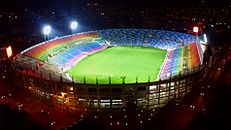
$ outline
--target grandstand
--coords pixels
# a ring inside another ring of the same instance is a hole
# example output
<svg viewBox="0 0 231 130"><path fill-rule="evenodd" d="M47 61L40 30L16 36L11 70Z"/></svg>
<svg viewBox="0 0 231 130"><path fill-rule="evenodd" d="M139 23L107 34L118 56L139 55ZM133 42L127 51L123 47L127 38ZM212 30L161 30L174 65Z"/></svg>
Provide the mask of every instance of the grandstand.
<svg viewBox="0 0 231 130"><path fill-rule="evenodd" d="M101 46L99 42L95 41L94 42L90 42L81 44L78 44L72 47L59 52L58 54L53 55L48 59L48 63L63 67L61 68L64 68L64 71L71 68L74 65L79 61L86 56L90 55L91 54L100 50L102 50L106 48L108 46Z"/></svg>
<svg viewBox="0 0 231 130"><path fill-rule="evenodd" d="M74 65L81 59L85 57L85 56L106 48L107 46L100 45L102 44L100 43L105 42L94 32L90 32L88 33L78 34L67 37L65 37L61 39L57 39L46 42L35 46L31 48L25 52L26 55L50 64L55 65L61 68L62 68L63 72L69 69Z"/></svg>
<svg viewBox="0 0 231 130"><path fill-rule="evenodd" d="M164 64L162 68L161 74L160 74L159 78L163 79L168 77L170 76L177 75L185 71L187 71L200 65L202 61L201 62L200 57L199 55L197 46L195 42L193 42L187 46L183 46L176 49L170 50L167 55L167 59L166 59Z"/></svg>
<svg viewBox="0 0 231 130"><path fill-rule="evenodd" d="M147 29L107 29L103 30L99 30L71 35L41 43L29 48L22 52L20 57L19 55L14 62L18 64L17 66L21 69L28 71L32 70L39 73L43 73L43 76L48 78L51 77L50 74L57 73L62 76L69 80L73 80L75 75L80 75L73 73L69 73L69 70L76 66L81 61L94 53L105 50L110 46L114 47L119 46L123 46L148 47L157 48L167 52L162 61L158 61L156 65L160 64L155 71L158 71L158 75L157 78L151 80L154 81L160 79L164 79L187 72L187 74L189 70L198 66L202 63L201 48L195 41L196 37L192 35L178 32L167 31L163 30ZM90 75L95 78L99 75L105 75L105 74L86 74L82 76L84 77ZM89 64L93 64L100 60L95 59ZM80 82L80 79L75 80L76 82L83 83L82 77ZM129 83L137 82L137 78L132 77L135 79ZM111 76L106 74L105 80L106 80L108 84L108 76ZM150 82L150 81L147 77L145 82ZM156 60L154 57L149 60ZM150 76L153 77L149 73L146 77ZM145 63L149 65L149 62ZM130 75L128 74L123 74L124 75ZM113 75L112 71L111 75Z"/></svg>
<svg viewBox="0 0 231 130"><path fill-rule="evenodd" d="M71 35L41 43L31 47L25 50L13 58L12 64L16 71L18 76L17 81L23 86L30 89L30 91L53 101L58 104L64 104L74 108L78 107L101 108L120 108L127 107L134 103L137 107L148 108L155 108L163 106L169 100L175 98L181 98L190 91L193 86L193 82L197 82L203 75L205 69L201 68L203 52L200 45L197 41L195 36L188 34L163 30L147 29L105 29Z"/></svg>
<svg viewBox="0 0 231 130"><path fill-rule="evenodd" d="M119 45L123 45L128 46L126 45L137 46L149 46L167 50L176 48L180 46L187 45L195 41L195 36L188 34L170 31L161 30L147 29L108 29L106 30L99 30L98 32L101 37L112 44Z"/></svg>

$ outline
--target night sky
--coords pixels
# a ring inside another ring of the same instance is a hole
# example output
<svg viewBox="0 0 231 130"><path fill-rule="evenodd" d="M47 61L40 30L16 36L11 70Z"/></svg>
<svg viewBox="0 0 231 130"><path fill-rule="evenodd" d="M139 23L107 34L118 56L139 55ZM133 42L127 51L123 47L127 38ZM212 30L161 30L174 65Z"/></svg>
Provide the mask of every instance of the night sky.
<svg viewBox="0 0 231 130"><path fill-rule="evenodd" d="M80 8L88 3L94 3L115 5L115 6L119 4L130 6L148 5L155 7L156 6L164 6L168 5L181 6L188 6L201 4L201 1L202 1L208 5L214 6L218 6L231 5L231 4L230 0L183 0L1 0L0 3L0 9L5 10L15 10L19 11L24 9L26 8L31 9L35 9L46 8L58 10L60 9L64 9Z"/></svg>
<svg viewBox="0 0 231 130"><path fill-rule="evenodd" d="M183 10L177 11L182 13L180 16L181 18L182 14L190 19L195 14L190 12L193 8L197 10L195 7L210 9L210 12L212 12L214 8L219 8L216 10L223 10L223 8L231 8L231 0L0 0L0 35L0 41L8 41L13 38L7 38L13 35L16 36L25 37L25 39L30 39L36 43L44 38L41 32L42 27L47 24L51 24L52 26L53 34L52 32L53 37L66 35L70 33L70 30L67 26L71 20L77 20L79 23L79 32L101 29L110 28L126 27L147 28L154 27L160 28L164 27L168 29L175 27L181 29L192 25L188 25L188 24L183 27L179 21L184 22L184 20L178 19L171 23L171 28L170 24L166 24L159 19L156 19L156 15L163 13L157 18L166 17L167 13L165 10L169 8L174 10L181 9ZM228 23L230 20L226 15L223 21ZM203 14L199 16L206 17L206 19L210 19L215 20L210 16L203 16ZM145 17L139 11L145 9ZM101 11L104 12L105 10L105 16L100 15ZM175 19L169 17L167 21L171 21ZM88 6L88 3L92 5L96 4L99 6ZM121 9L117 13L117 9ZM16 15L18 19L14 19ZM153 10L157 11L152 13ZM217 15L220 17L220 14ZM34 39L39 38L41 39Z"/></svg>

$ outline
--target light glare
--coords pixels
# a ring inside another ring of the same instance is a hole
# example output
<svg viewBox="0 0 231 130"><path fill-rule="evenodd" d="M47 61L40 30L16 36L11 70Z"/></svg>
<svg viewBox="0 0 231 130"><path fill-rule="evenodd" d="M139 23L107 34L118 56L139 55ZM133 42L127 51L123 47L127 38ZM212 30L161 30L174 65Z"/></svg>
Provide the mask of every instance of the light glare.
<svg viewBox="0 0 231 130"><path fill-rule="evenodd" d="M51 32L51 26L47 25L43 28L43 31L44 35L49 35Z"/></svg>
<svg viewBox="0 0 231 130"><path fill-rule="evenodd" d="M204 42L207 43L207 37L205 33L204 36Z"/></svg>
<svg viewBox="0 0 231 130"><path fill-rule="evenodd" d="M193 32L196 33L200 32L199 31L199 28L195 26L193 28Z"/></svg>
<svg viewBox="0 0 231 130"><path fill-rule="evenodd" d="M76 21L71 22L71 25L70 26L72 30L75 30L77 28L78 24Z"/></svg>
<svg viewBox="0 0 231 130"><path fill-rule="evenodd" d="M10 46L6 48L7 56L9 58L13 55L12 52L12 47Z"/></svg>

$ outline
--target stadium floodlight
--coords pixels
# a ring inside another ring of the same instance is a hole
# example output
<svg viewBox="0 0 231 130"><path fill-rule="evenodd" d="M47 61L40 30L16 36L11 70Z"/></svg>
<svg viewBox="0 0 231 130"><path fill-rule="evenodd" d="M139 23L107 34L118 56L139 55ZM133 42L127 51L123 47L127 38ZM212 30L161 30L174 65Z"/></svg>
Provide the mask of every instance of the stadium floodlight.
<svg viewBox="0 0 231 130"><path fill-rule="evenodd" d="M204 36L204 42L207 43L207 37L205 33Z"/></svg>
<svg viewBox="0 0 231 130"><path fill-rule="evenodd" d="M76 21L71 22L71 25L70 26L72 30L75 30L77 28L78 24Z"/></svg>
<svg viewBox="0 0 231 130"><path fill-rule="evenodd" d="M47 25L43 28L43 31L44 35L49 35L51 32L51 26Z"/></svg>
<svg viewBox="0 0 231 130"><path fill-rule="evenodd" d="M76 33L75 32L78 26L78 22L74 21L72 21L70 25L70 27L72 31L72 33Z"/></svg>
<svg viewBox="0 0 231 130"><path fill-rule="evenodd" d="M202 35L204 36L204 40L200 40L200 43L207 44L208 40L207 39L207 35L206 34Z"/></svg>
<svg viewBox="0 0 231 130"><path fill-rule="evenodd" d="M196 33L200 32L199 31L199 27L195 26L193 28L193 32Z"/></svg>
<svg viewBox="0 0 231 130"><path fill-rule="evenodd" d="M9 58L13 55L12 51L12 47L10 46L6 48L7 57Z"/></svg>
<svg viewBox="0 0 231 130"><path fill-rule="evenodd" d="M49 38L48 37L51 32L51 26L50 25L46 25L45 27L44 25L43 31L43 35L44 33L45 40Z"/></svg>
<svg viewBox="0 0 231 130"><path fill-rule="evenodd" d="M199 31L199 27L198 26L194 26L193 29L193 33L197 34L196 35L196 42L199 43L200 42L199 39L198 35Z"/></svg>

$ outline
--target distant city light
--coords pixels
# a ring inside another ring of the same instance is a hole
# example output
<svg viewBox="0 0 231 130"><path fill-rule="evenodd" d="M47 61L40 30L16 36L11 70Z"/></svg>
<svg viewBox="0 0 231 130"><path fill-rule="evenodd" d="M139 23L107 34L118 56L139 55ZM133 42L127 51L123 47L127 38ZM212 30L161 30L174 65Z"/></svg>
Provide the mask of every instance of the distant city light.
<svg viewBox="0 0 231 130"><path fill-rule="evenodd" d="M62 97L64 97L66 94L67 93L61 92Z"/></svg>
<svg viewBox="0 0 231 130"><path fill-rule="evenodd" d="M78 28L78 23L76 21L72 21L70 25L70 27L72 30L76 30L77 26Z"/></svg>
<svg viewBox="0 0 231 130"><path fill-rule="evenodd" d="M51 32L51 26L47 25L43 28L43 34L45 35L49 35Z"/></svg>

